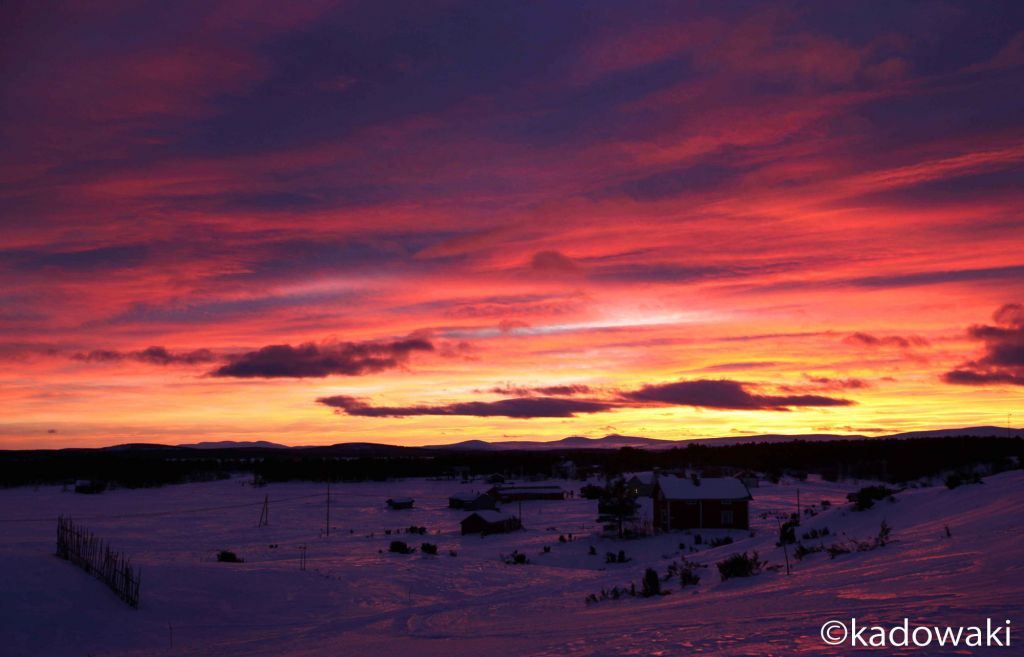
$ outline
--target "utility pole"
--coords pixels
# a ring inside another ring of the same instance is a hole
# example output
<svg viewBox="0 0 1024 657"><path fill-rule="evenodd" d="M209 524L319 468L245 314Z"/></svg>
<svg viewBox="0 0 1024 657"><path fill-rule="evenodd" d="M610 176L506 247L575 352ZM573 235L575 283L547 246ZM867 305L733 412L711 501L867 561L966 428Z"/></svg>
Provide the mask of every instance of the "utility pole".
<svg viewBox="0 0 1024 657"><path fill-rule="evenodd" d="M299 546L300 556L300 571L306 571L306 557L307 545L303 544Z"/></svg>
<svg viewBox="0 0 1024 657"><path fill-rule="evenodd" d="M786 564L786 568L787 576L791 574L791 570L788 555L788 547L784 540L782 540L782 526L781 521L778 515L776 515L776 518L779 529L780 543L781 541L783 546Z"/></svg>
<svg viewBox="0 0 1024 657"><path fill-rule="evenodd" d="M801 523L801 511L800 492L800 488L798 487L796 492L797 494L797 525L799 526Z"/></svg>
<svg viewBox="0 0 1024 657"><path fill-rule="evenodd" d="M259 527L269 526L269 495L267 494L264 501L258 526Z"/></svg>
<svg viewBox="0 0 1024 657"><path fill-rule="evenodd" d="M328 480L327 487L326 522L326 531L325 535L329 538L330 530L330 483Z"/></svg>

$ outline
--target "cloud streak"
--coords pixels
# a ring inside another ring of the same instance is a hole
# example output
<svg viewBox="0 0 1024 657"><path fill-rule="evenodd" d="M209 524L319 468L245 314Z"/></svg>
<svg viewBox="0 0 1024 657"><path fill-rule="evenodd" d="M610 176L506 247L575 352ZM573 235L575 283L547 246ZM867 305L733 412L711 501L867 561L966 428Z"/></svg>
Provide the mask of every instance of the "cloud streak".
<svg viewBox="0 0 1024 657"><path fill-rule="evenodd" d="M75 353L70 357L74 360L92 363L115 363L127 360L156 365L193 365L210 363L219 359L210 349L199 349L181 352L173 352L162 346L152 346L138 351L121 351L100 349L87 352Z"/></svg>
<svg viewBox="0 0 1024 657"><path fill-rule="evenodd" d="M612 404L597 402L544 397L512 398L489 402L463 402L434 406L373 406L364 401L348 396L331 396L317 399L317 402L331 407L350 416L402 418L412 416L448 416L503 417L519 419L552 418L568 418L583 414L606 412L615 408Z"/></svg>
<svg viewBox="0 0 1024 657"><path fill-rule="evenodd" d="M719 410L790 411L798 407L831 407L853 405L854 401L817 395L763 395L750 392L746 384L729 380L696 380L646 385L634 390L615 393L610 399L587 400L567 397L592 390L586 386L554 386L543 388L496 387L491 392L529 394L543 390L550 394L567 396L548 397L524 396L493 401L460 402L439 405L377 406L356 397L341 395L318 398L317 402L349 416L403 418L413 416L447 416L504 417L520 419L561 418L635 408L655 408L669 406L687 406Z"/></svg>

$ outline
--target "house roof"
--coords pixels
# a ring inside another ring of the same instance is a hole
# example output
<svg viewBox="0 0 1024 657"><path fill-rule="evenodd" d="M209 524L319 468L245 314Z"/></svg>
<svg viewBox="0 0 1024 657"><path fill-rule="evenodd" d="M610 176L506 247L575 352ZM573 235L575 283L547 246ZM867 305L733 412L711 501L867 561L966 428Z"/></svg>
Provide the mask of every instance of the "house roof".
<svg viewBox="0 0 1024 657"><path fill-rule="evenodd" d="M491 524L503 522L508 520L515 519L515 516L509 513L491 510L478 510L466 517L462 522L465 522L474 516L478 516L486 522Z"/></svg>
<svg viewBox="0 0 1024 657"><path fill-rule="evenodd" d="M653 471L644 471L640 472L628 473L631 475L627 480L637 479L641 484L653 484L655 480L655 475Z"/></svg>
<svg viewBox="0 0 1024 657"><path fill-rule="evenodd" d="M390 503L410 503L414 502L413 498L407 497L396 497L394 498L390 498L385 502Z"/></svg>
<svg viewBox="0 0 1024 657"><path fill-rule="evenodd" d="M657 485L668 500L731 500L748 499L752 496L746 486L738 479L730 477L714 478L702 478L696 486L691 478L668 477L662 477L657 480Z"/></svg>

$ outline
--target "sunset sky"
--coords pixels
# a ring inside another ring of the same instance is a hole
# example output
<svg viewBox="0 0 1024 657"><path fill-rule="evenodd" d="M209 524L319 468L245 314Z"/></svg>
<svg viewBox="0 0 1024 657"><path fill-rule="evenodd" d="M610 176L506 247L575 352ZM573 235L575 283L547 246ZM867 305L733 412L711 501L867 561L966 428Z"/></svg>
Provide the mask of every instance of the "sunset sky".
<svg viewBox="0 0 1024 657"><path fill-rule="evenodd" d="M867 434L1024 421L1024 2L670 3L645 2L204 2L6 2L0 5L0 448L30 448L235 439L310 444L362 441L415 445L468 440L540 440L614 433L673 439L783 432Z"/></svg>

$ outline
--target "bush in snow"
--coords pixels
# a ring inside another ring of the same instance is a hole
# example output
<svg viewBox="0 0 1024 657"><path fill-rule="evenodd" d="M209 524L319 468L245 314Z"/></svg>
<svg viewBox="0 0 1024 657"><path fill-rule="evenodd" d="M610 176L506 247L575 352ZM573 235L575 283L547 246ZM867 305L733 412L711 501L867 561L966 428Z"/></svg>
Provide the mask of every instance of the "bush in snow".
<svg viewBox="0 0 1024 657"><path fill-rule="evenodd" d="M749 553L743 553L735 554L716 564L723 581L731 578L740 577L748 577L759 574L766 562L760 560L756 551Z"/></svg>
<svg viewBox="0 0 1024 657"><path fill-rule="evenodd" d="M733 543L733 539L728 536L725 537L711 540L708 544L710 548L713 548Z"/></svg>
<svg viewBox="0 0 1024 657"><path fill-rule="evenodd" d="M697 585L700 581L700 577L696 572L694 568L687 565L680 570L679 578L681 587L685 587L691 585Z"/></svg>
<svg viewBox="0 0 1024 657"><path fill-rule="evenodd" d="M645 571L642 582L642 595L645 597L652 597L661 594L660 579L658 573L652 568L647 568Z"/></svg>
<svg viewBox="0 0 1024 657"><path fill-rule="evenodd" d="M606 492L603 487L592 484L588 484L580 489L580 493L583 498L592 500L595 499L599 499L604 496Z"/></svg>
<svg viewBox="0 0 1024 657"><path fill-rule="evenodd" d="M217 562L242 563L244 560L238 557L234 552L227 550L220 550L217 555Z"/></svg>
<svg viewBox="0 0 1024 657"><path fill-rule="evenodd" d="M798 520L794 518L790 519L780 525L779 539L777 543L780 546L792 544L796 542L795 529L798 525Z"/></svg>
<svg viewBox="0 0 1024 657"><path fill-rule="evenodd" d="M805 540L810 540L821 537L827 536L831 533L827 526L820 529L813 529L808 532L802 533L802 538Z"/></svg>
<svg viewBox="0 0 1024 657"><path fill-rule="evenodd" d="M519 550L514 550L509 556L502 555L502 561L508 565L521 565L528 564L529 561L524 553L517 552Z"/></svg>
<svg viewBox="0 0 1024 657"><path fill-rule="evenodd" d="M861 552L870 551L887 545L891 539L891 527L884 519L880 525L878 534L870 540L860 540L852 539L844 543L836 543L825 549L833 559L837 556L854 552Z"/></svg>
<svg viewBox="0 0 1024 657"><path fill-rule="evenodd" d="M410 554L414 552L414 548L409 547L404 541L400 541L396 540L391 542L389 548L389 552L404 554Z"/></svg>
<svg viewBox="0 0 1024 657"><path fill-rule="evenodd" d="M808 547L801 543L798 543L793 554L797 560L801 560L810 554L825 551L824 545L814 546Z"/></svg>
<svg viewBox="0 0 1024 657"><path fill-rule="evenodd" d="M606 553L606 563L626 563L631 560L626 554L624 550L620 550L617 554L612 552Z"/></svg>
<svg viewBox="0 0 1024 657"><path fill-rule="evenodd" d="M884 486L870 486L862 488L858 492L848 494L848 500L853 503L854 510L859 511L865 510L873 507L875 502L881 500L891 497L897 492Z"/></svg>
<svg viewBox="0 0 1024 657"><path fill-rule="evenodd" d="M950 489L954 489L965 484L979 484L984 483L978 473L972 473L964 474L952 473L945 479L945 485Z"/></svg>
<svg viewBox="0 0 1024 657"><path fill-rule="evenodd" d="M425 542L422 543L420 548L422 553L427 554L434 555L438 555L438 549L437 545L431 543Z"/></svg>
<svg viewBox="0 0 1024 657"><path fill-rule="evenodd" d="M406 529L406 533L424 535L427 533L426 527L418 526L411 526Z"/></svg>

